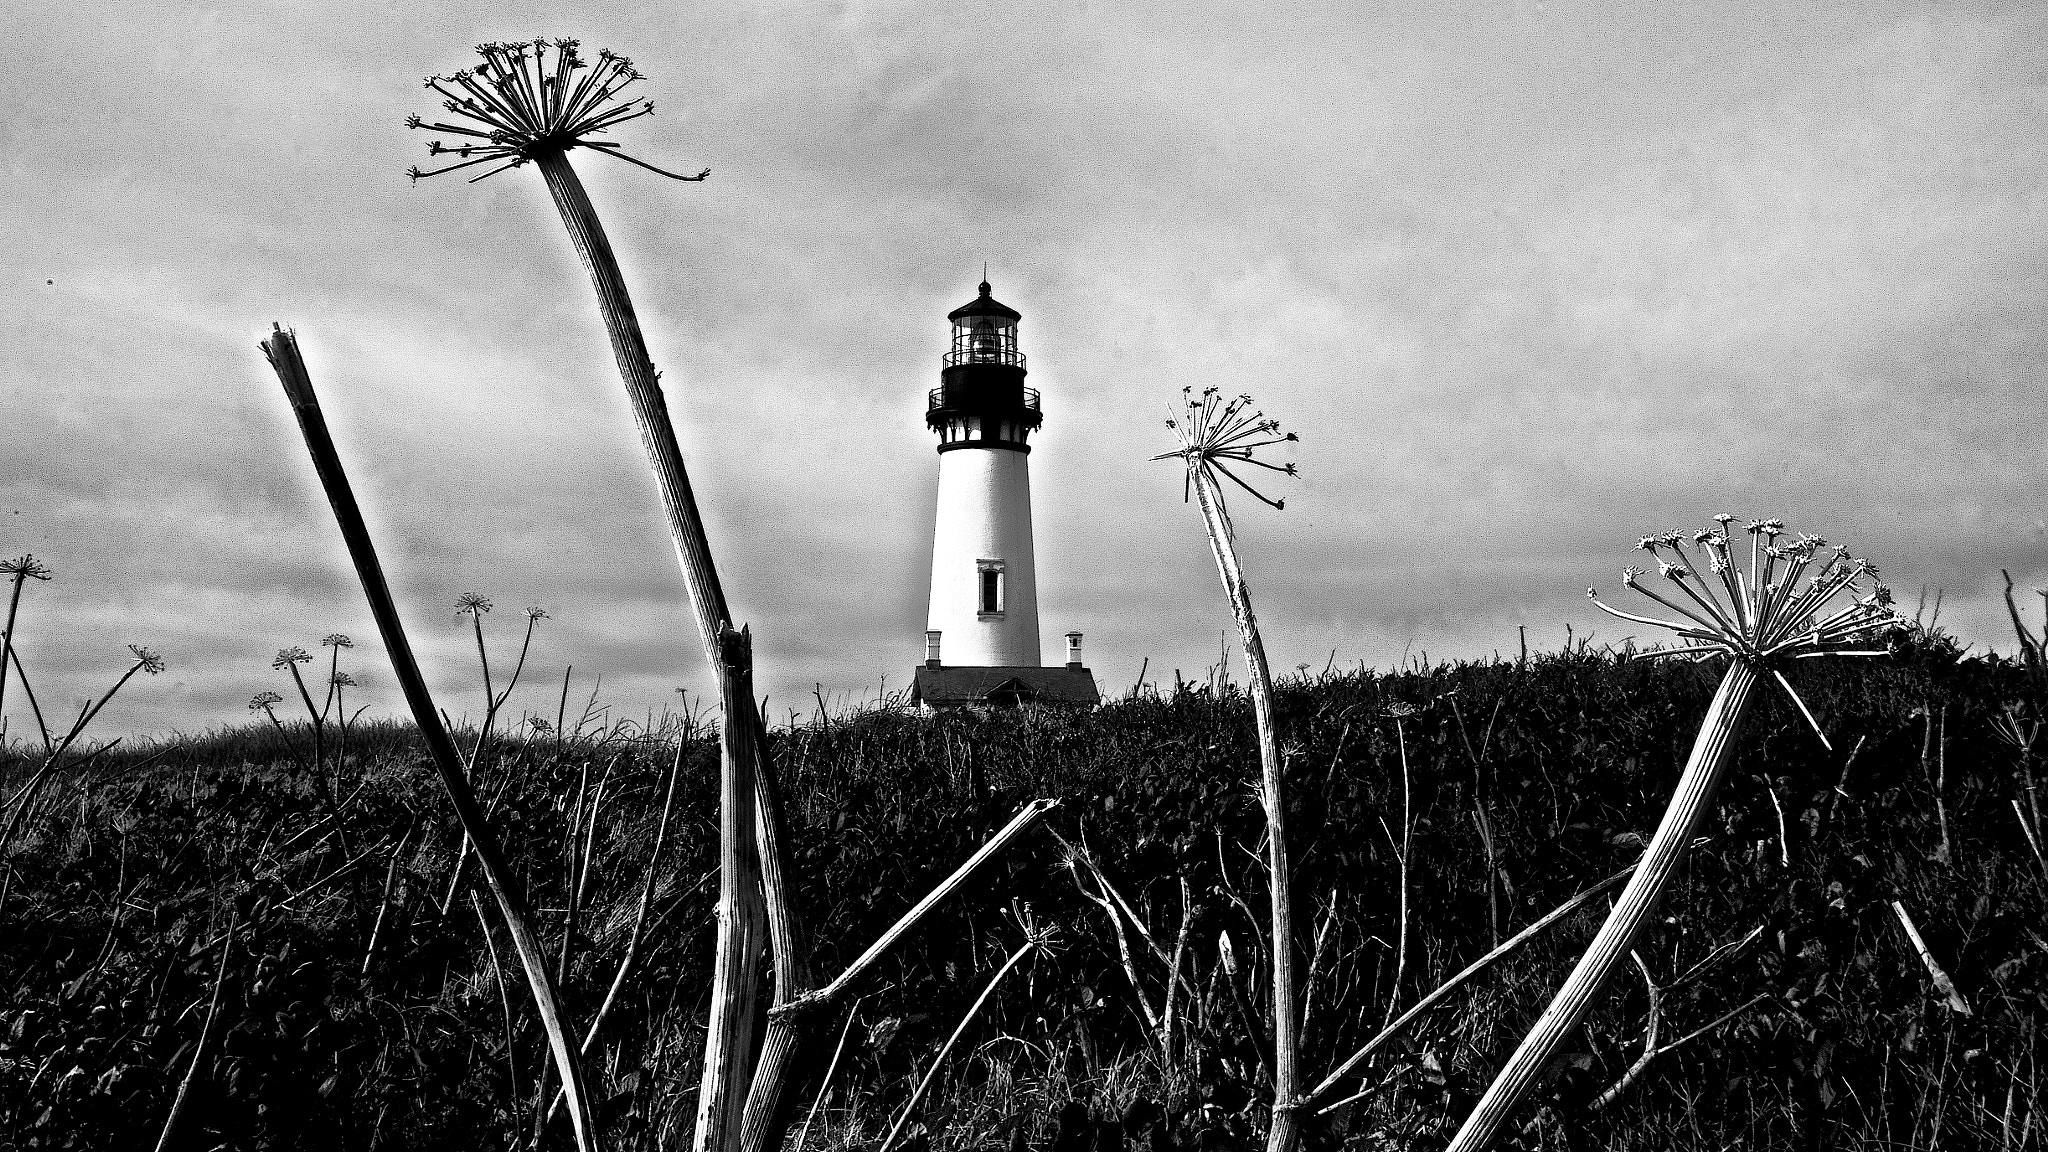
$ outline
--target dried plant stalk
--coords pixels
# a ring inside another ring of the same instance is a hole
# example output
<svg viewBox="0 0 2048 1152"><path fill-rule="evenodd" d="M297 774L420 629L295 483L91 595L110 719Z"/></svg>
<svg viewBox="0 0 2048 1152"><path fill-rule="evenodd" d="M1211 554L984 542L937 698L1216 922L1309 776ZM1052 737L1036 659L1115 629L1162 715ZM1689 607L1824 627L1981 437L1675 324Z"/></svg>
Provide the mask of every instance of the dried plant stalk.
<svg viewBox="0 0 2048 1152"><path fill-rule="evenodd" d="M760 766L752 754L757 747L752 730L759 720L752 697L751 633L727 631L721 638L721 691L725 725L720 786L720 888L711 1006L700 1085L695 1144L696 1152L724 1152L737 1146L754 1069L753 1034L760 989L760 957L766 941L765 914L759 897L760 863L755 832L755 776Z"/></svg>
<svg viewBox="0 0 2048 1152"><path fill-rule="evenodd" d="M412 651L370 535L327 426L293 333L275 326L271 337L261 343L292 405L315 468L333 510L402 691L465 834L469 839L521 962L567 1096L578 1147L586 1152L597 1147L597 1137L577 1058L540 943L531 930L513 874L463 771L461 757L443 724Z"/></svg>
<svg viewBox="0 0 2048 1152"><path fill-rule="evenodd" d="M1311 1106L1325 1096L1413 1020L1432 1007L1469 979L1540 933L1546 928L1576 911L1590 901L1623 881L1634 870L1633 866L1581 892L1452 976L1401 1014L1329 1074L1305 1099L1304 1107ZM1364 1092L1319 1108L1318 1115L1327 1114L1362 1097Z"/></svg>
<svg viewBox="0 0 2048 1152"><path fill-rule="evenodd" d="M578 147L684 181L704 180L709 169L689 177L665 171L625 154L615 142L591 139L626 121L652 113L652 102L622 100L619 93L642 77L628 59L601 51L594 67L580 56L575 40L554 40L554 61L548 62L548 41L537 41L480 46L484 66L470 73L430 78L428 86L448 99L447 108L476 126L408 120L408 126L448 132L477 143L429 144L430 154L459 156L459 162L433 172L411 171L415 179L474 165L497 163L477 180L531 162L540 170L574 247L591 278L616 361L660 494L708 663L721 668L721 642L732 621L656 371L615 254L568 154ZM784 887L785 850L759 723L748 730L727 727L727 739L744 738L753 746L740 754L765 769L756 773L757 854L762 860L762 889L749 900L765 900L776 975L775 1004L789 1003L811 990L799 919ZM747 1109L748 1147L764 1152L779 1140L788 1076L803 1036L795 1018L771 1024Z"/></svg>
<svg viewBox="0 0 2048 1152"><path fill-rule="evenodd" d="M755 776L755 821L762 892L774 975L772 1008L792 1003L810 992L815 984L801 925L790 897L785 870L788 857L780 795L765 757L766 739L758 713L749 708L754 724L753 743L762 760ZM792 1014L771 1013L762 1040L745 1108L740 1141L741 1152L773 1152L781 1146L790 1119L792 1074L810 1033L810 1022Z"/></svg>
<svg viewBox="0 0 2048 1152"><path fill-rule="evenodd" d="M1961 1015L1968 1016L1973 1014L1970 1007L1946 972L1935 959L1902 902L1894 899L1891 904L1897 918L1936 989L1942 993L1949 1008Z"/></svg>
<svg viewBox="0 0 2048 1152"><path fill-rule="evenodd" d="M1248 464L1293 474L1294 465L1275 466L1253 458L1255 449L1296 439L1293 433L1279 434L1278 423L1251 409L1248 395L1224 403L1212 387L1199 400L1188 398L1186 411L1169 423L1181 438L1181 450L1158 457L1183 459L1242 642L1260 752L1261 774L1259 791L1267 822L1267 861L1270 907L1274 1099L1267 1143L1268 1152L1290 1152L1298 1138L1301 1101L1298 1062L1300 1005L1295 993L1290 876L1282 791L1282 769L1270 674L1260 632L1239 562L1218 476L1229 479L1267 504L1282 507L1233 475L1230 466Z"/></svg>
<svg viewBox="0 0 2048 1152"><path fill-rule="evenodd" d="M1057 806L1060 801L1042 798L1031 801L1018 811L1007 825L988 840L973 855L901 917L829 984L794 1003L774 1009L771 1015L790 1015L827 1006L841 997L855 981L933 908L961 886L988 860L1028 830L1045 813Z"/></svg>
<svg viewBox="0 0 2048 1152"><path fill-rule="evenodd" d="M642 879L641 889L625 949L603 999L587 1026L579 1048L579 1054L588 1054L632 970L637 959L658 876L658 868L668 832L676 786L687 750L688 739L678 740L676 757L669 772L656 834ZM562 1097L558 1089L551 1103L544 1122L551 1122L560 1108ZM708 873L699 884L711 878Z"/></svg>
<svg viewBox="0 0 2048 1152"><path fill-rule="evenodd" d="M805 1145L809 1129L828 1093L848 1036L857 1016L860 1000L856 999L849 1011L831 1060L828 1064L803 1126L799 1130L795 1139L794 1148L801 1150Z"/></svg>
<svg viewBox="0 0 2048 1152"><path fill-rule="evenodd" d="M1567 1034L1580 1024L1616 967L1627 957L1681 863L1729 763L1740 724L1752 700L1760 676L1750 664L1738 661L1725 674L1662 820L1627 886L1569 977L1482 1098L1450 1147L1473 1150L1485 1147L1548 1064Z"/></svg>
<svg viewBox="0 0 2048 1152"><path fill-rule="evenodd" d="M1747 525L1753 542L1746 570L1730 552L1727 528L1734 516L1716 516L1721 528L1694 533L1690 555L1679 532L1644 538L1637 546L1655 558L1672 594L1667 597L1639 582L1646 572L1631 565L1623 571L1624 584L1683 618L1682 623L1614 610L1588 591L1600 609L1625 620L1674 630L1686 644L1645 654L1647 658L1724 655L1731 658L1666 810L1631 879L1572 972L1493 1081L1449 1145L1446 1152L1480 1152L1497 1138L1568 1036L1580 1024L1647 925L1680 865L1729 765L1743 719L1765 674L1773 676L1819 733L1819 726L1780 669L1785 662L1814 655L1884 655L1882 650L1851 651L1842 645L1871 641L1897 625L1883 585L1826 618L1827 605L1876 569L1841 550L1814 568L1824 540L1809 536L1780 547L1783 522L1763 519ZM1715 580L1699 574L1701 561Z"/></svg>
<svg viewBox="0 0 2048 1152"><path fill-rule="evenodd" d="M195 1044L191 1061L181 1081L155 1148L156 1152L164 1152L169 1147L187 1100L190 1087L195 1077L212 1031L212 1026L217 1011L229 953L236 925L235 915L231 913L229 927L223 938L222 950L199 1038Z"/></svg>
<svg viewBox="0 0 2048 1152"><path fill-rule="evenodd" d="M935 1056L925 1074L905 1104L877 1152L888 1152L894 1148L905 1126L956 1043L1006 976L1033 950L1047 947L1051 942L1052 928L1038 924L1025 913L1018 919L1025 932L1025 942L1013 951L968 1009L959 1023Z"/></svg>

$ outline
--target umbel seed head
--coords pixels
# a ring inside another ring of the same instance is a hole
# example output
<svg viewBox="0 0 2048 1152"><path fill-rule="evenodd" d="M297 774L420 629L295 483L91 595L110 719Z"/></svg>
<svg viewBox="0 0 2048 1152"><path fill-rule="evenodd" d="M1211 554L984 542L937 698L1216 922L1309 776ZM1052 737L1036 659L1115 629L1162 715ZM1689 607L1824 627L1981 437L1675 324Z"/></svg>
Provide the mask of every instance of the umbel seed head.
<svg viewBox="0 0 2048 1152"><path fill-rule="evenodd" d="M709 168L692 177L669 172L624 154L617 142L590 139L617 125L653 113L652 101L621 99L624 89L644 78L626 57L601 50L594 65L583 58L574 39L549 41L539 38L526 42L478 44L479 67L425 78L425 87L443 97L442 105L454 122L427 121L416 114L405 119L408 129L427 129L459 138L457 143L429 140L429 155L455 157L457 162L435 170L409 169L412 180L481 165L494 164L470 183L541 158L584 147L679 180L703 180Z"/></svg>
<svg viewBox="0 0 2048 1152"><path fill-rule="evenodd" d="M11 575L19 580L32 579L48 581L52 578L52 570L46 565L39 561L30 553L22 556L0 562L0 574Z"/></svg>
<svg viewBox="0 0 2048 1152"><path fill-rule="evenodd" d="M1785 661L1823 656L1883 656L1889 636L1904 626L1892 608L1891 590L1876 581L1877 567L1839 547L1823 559L1824 538L1804 535L1780 546L1784 523L1776 518L1748 522L1751 547L1746 559L1732 552L1725 529L1734 516L1714 516L1723 529L1643 537L1636 546L1656 559L1658 576L1650 582L1644 569L1631 565L1622 568L1623 584L1684 619L1670 620L1621 611L1599 600L1596 588L1586 589L1597 608L1621 619L1673 631L1685 644L1641 654L1646 658L1725 655L1770 671L1818 732L1820 727L1779 669Z"/></svg>
<svg viewBox="0 0 2048 1152"><path fill-rule="evenodd" d="M1283 432L1279 424L1254 408L1248 393L1225 401L1213 385L1196 395L1191 387L1184 387L1182 404L1166 422L1182 446L1177 450L1153 456L1152 460L1183 459L1188 473L1183 495L1199 475L1213 481L1218 473L1274 509L1284 509L1284 499L1270 498L1232 471L1234 466L1248 465L1292 476L1298 475L1295 463L1275 464L1255 457L1258 449L1299 441L1295 432Z"/></svg>

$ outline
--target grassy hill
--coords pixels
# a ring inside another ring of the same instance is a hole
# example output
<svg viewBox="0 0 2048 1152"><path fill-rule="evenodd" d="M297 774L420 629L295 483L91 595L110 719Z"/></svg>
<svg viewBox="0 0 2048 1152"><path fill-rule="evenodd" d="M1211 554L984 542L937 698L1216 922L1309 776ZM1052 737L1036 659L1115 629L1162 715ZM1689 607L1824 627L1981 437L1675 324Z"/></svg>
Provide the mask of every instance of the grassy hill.
<svg viewBox="0 0 2048 1152"><path fill-rule="evenodd" d="M252 727L114 755L44 783L6 845L0 953L0 1149L152 1147L190 1070L176 1148L455 1149L527 1144L547 1106L541 1036L488 900L478 905L447 804L409 728L373 726L315 771L306 732ZM772 734L817 971L832 975L1032 797L1058 798L1060 807L892 952L828 1026L841 1054L821 1096L828 1042L800 1095L823 1103L802 1139L810 1147L874 1146L973 1000L1022 939L1018 914L1057 927L1056 943L1019 964L968 1026L914 1117L913 1145L1241 1148L1263 1127L1263 891L1250 707L1230 683L1215 678L1164 697L1141 695L1093 711L927 716L884 710L802 723ZM1612 991L1556 1074L1523 1142L1549 1148L2044 1148L2040 1030L2048 1015L2048 873L2022 831L2038 818L2030 724L2045 704L2039 679L2006 662L1963 659L1935 642L1889 662L1807 662L1799 685L1834 740L1831 752L1781 699L1758 706L1713 819L1629 984ZM1281 691L1302 965L1312 971L1306 1050L1310 1083L1447 977L1637 856L1688 748L1718 671L1582 649L1527 660L1304 677ZM717 752L705 729L680 718L649 732L631 726L492 741L477 780L521 873L580 1030L617 987L587 1056L610 1148L686 1146L708 993ZM1316 1148L1410 1149L1440 1144L1561 978L1606 905L1598 898L1478 974L1384 1044L1307 1136ZM1639 1069L1652 986L1660 1045L1721 1021ZM1938 991L1893 905L1907 912L1958 996ZM671 766L676 800L665 851L651 853ZM648 909L629 971L619 978L651 867ZM0 763L10 797L34 766L17 755ZM543 1144L568 1146L558 1119Z"/></svg>

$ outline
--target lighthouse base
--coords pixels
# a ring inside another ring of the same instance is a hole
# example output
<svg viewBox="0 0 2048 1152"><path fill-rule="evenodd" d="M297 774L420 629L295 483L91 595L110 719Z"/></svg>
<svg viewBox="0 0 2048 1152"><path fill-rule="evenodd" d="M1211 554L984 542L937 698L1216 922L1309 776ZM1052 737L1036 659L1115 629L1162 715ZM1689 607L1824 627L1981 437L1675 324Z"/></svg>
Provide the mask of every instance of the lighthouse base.
<svg viewBox="0 0 2048 1152"><path fill-rule="evenodd" d="M1072 707L1093 707L1102 701L1091 672L1086 667L980 666L938 666L925 665L916 667L911 690L911 703L933 710L967 707L1016 707L1027 703Z"/></svg>

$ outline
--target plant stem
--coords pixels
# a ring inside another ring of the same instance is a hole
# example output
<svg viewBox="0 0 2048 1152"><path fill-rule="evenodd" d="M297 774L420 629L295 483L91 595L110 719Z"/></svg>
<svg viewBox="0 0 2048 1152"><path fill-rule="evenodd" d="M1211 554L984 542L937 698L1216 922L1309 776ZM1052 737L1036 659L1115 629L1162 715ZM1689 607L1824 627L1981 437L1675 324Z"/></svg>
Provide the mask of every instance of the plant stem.
<svg viewBox="0 0 2048 1152"><path fill-rule="evenodd" d="M599 307L660 493L709 663L719 664L721 634L730 623L730 616L659 381L629 294L608 238L581 182L565 153L548 153L535 160L597 294Z"/></svg>
<svg viewBox="0 0 2048 1152"><path fill-rule="evenodd" d="M633 923L628 936L626 947L605 996L590 1020L578 1052L587 1055L636 962L658 876L660 859L667 837L676 786L687 749L687 741L679 741L675 761L669 773L656 836L646 865ZM561 1105L562 1097L558 1089L547 1113L546 1120L551 1122Z"/></svg>
<svg viewBox="0 0 2048 1152"><path fill-rule="evenodd" d="M1623 881L1633 871L1633 866L1581 892L1463 969L1416 1002L1328 1075L1307 1097L1304 1107L1317 1103L1411 1021L1436 1004L1469 979L1553 924L1571 914L1594 898ZM1361 1097L1363 1093L1320 1108L1318 1114L1326 1114Z"/></svg>
<svg viewBox="0 0 2048 1152"><path fill-rule="evenodd" d="M969 1008L934 1058L929 1068L896 1120L891 1130L880 1147L879 1152L887 1152L894 1147L909 1118L924 1095L952 1048L971 1023L989 997L1013 968L1040 943L1037 935L1030 935L1022 945L1012 953Z"/></svg>
<svg viewBox="0 0 2048 1152"><path fill-rule="evenodd" d="M4 705L9 665L12 661L16 621L19 603L27 576L27 570L15 572L4 633L0 633L0 705Z"/></svg>
<svg viewBox="0 0 2048 1152"><path fill-rule="evenodd" d="M828 1092L848 1035L855 1021L860 1003L857 999L848 1014L839 1039L803 1126L798 1132L794 1146L795 1152L801 1152L807 1138L808 1130Z"/></svg>
<svg viewBox="0 0 2048 1152"><path fill-rule="evenodd" d="M760 958L765 939L765 911L759 895L760 865L755 824L755 742L752 729L758 716L751 694L751 633L726 631L721 648L721 689L725 728L720 785L720 889L710 1015L703 1056L694 1148L699 1152L731 1152L739 1146L745 1108L754 1070L753 1027L760 996Z"/></svg>
<svg viewBox="0 0 2048 1152"><path fill-rule="evenodd" d="M808 995L815 983L784 870L788 855L781 831L785 828L779 791L765 754L766 738L758 711L747 709L753 724L753 748L761 755L755 774L755 827L762 888L774 974L773 1009ZM749 1091L741 1131L741 1152L773 1152L781 1146L790 1118L789 1082L813 1023L801 1014L769 1015Z"/></svg>
<svg viewBox="0 0 2048 1152"><path fill-rule="evenodd" d="M597 1136L579 1065L539 941L532 933L511 871L464 774L459 754L440 718L400 620L372 540L330 434L293 334L279 329L262 346L289 397L320 480L331 505L404 696L503 917L524 971L566 1091L578 1147L587 1151L597 1146Z"/></svg>
<svg viewBox="0 0 2048 1152"><path fill-rule="evenodd" d="M1291 907L1279 747L1270 676L1260 633L1234 547L1230 525L1208 469L1192 469L1193 488L1205 520L1212 549L1231 603L1244 651L1261 756L1261 797L1267 819L1267 858L1271 911L1271 956L1273 980L1274 1097L1267 1152L1291 1152L1299 1133L1298 1006L1294 991Z"/></svg>
<svg viewBox="0 0 2048 1152"><path fill-rule="evenodd" d="M1408 955L1410 909L1409 904L1409 879L1413 824L1410 764L1405 749L1405 730L1398 716L1395 721L1402 773L1403 795L1403 829L1398 846L1399 913L1397 943L1397 957L1392 989L1383 1023L1390 1022L1401 997Z"/></svg>
<svg viewBox="0 0 2048 1152"><path fill-rule="evenodd" d="M1633 948L1681 863L1732 759L1736 737L1760 679L1759 671L1749 660L1732 661L1708 709L1686 765L1662 819L1633 874L1604 923L1554 998L1494 1079L1445 1152L1480 1152L1494 1141L1572 1030L1578 1027L1619 964Z"/></svg>
<svg viewBox="0 0 2048 1152"><path fill-rule="evenodd" d="M50 751L54 746L50 731L33 690L20 656L19 650L10 647L7 654L19 680L24 695L28 700L46 752Z"/></svg>
<svg viewBox="0 0 2048 1152"><path fill-rule="evenodd" d="M235 914L231 912L229 927L222 944L222 951L200 1035L194 1047L192 1059L181 1081L155 1148L157 1152L163 1152L168 1148L185 1106L191 1084L199 1067L217 1010L229 952L236 924Z"/></svg>
<svg viewBox="0 0 2048 1152"><path fill-rule="evenodd" d="M731 618L659 380L616 257L592 203L566 153L553 152L535 158L575 250L590 275L617 364L655 478L708 663L722 668L722 638L731 626ZM765 734L757 717L748 731L726 726L727 738L744 737L754 746L745 753L762 769L756 773L758 848L776 978L775 1005L792 1003L810 991L809 975L801 954L803 931L785 883L787 849L767 764ZM780 1139L789 1074L807 1033L796 1019L771 1024L747 1107L747 1152L768 1152Z"/></svg>

